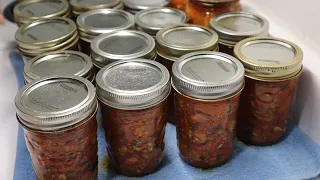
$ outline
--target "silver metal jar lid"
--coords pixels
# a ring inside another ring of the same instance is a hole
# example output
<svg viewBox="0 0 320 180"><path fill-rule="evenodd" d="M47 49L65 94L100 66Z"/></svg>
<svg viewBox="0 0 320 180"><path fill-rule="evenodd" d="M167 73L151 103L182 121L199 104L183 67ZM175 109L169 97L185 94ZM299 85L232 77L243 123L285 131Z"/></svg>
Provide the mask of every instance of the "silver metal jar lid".
<svg viewBox="0 0 320 180"><path fill-rule="evenodd" d="M259 36L268 36L269 24L267 20L261 16L245 12L233 12L229 13L226 13L218 15L214 17L210 20L210 27L217 32L222 43L233 44L233 45L242 40L250 37Z"/></svg>
<svg viewBox="0 0 320 180"><path fill-rule="evenodd" d="M96 77L97 89L97 96L100 101L107 105L121 109L132 110L143 109L151 107L163 101L170 93L170 75L167 69L161 64L155 61L151 61L146 59L135 59L131 60L120 61L110 64L99 71Z"/></svg>
<svg viewBox="0 0 320 180"><path fill-rule="evenodd" d="M179 57L186 54L190 52L199 51L209 51L217 49L218 45L218 41L219 39L217 34L212 30L206 27L197 25L183 24L185 25L178 25L161 29L156 35L157 47L157 53L163 56L175 57Z"/></svg>
<svg viewBox="0 0 320 180"><path fill-rule="evenodd" d="M77 23L81 38L85 38L86 39L91 40L96 36L100 34L107 33L118 30L132 29L134 26L134 16L128 12L122 10L114 9L96 9L98 10L94 10L83 13L77 18Z"/></svg>
<svg viewBox="0 0 320 180"><path fill-rule="evenodd" d="M44 18L57 17L61 17L69 13L69 5L68 1L64 0L53 0L55 1L49 0L27 0L29 1L24 1L17 4L14 8L14 13L15 21L19 24L23 24L28 23L37 19Z"/></svg>
<svg viewBox="0 0 320 180"><path fill-rule="evenodd" d="M128 30L121 30L123 31L118 31L100 35L93 40L91 44L92 54L91 54L94 65L101 68L110 63L120 60L125 60L139 58L144 58L149 59L154 56L155 52L155 43L153 38L149 35L143 32Z"/></svg>
<svg viewBox="0 0 320 180"><path fill-rule="evenodd" d="M84 12L95 9L110 8L112 8L118 6L120 3L121 5L121 0L70 0L70 4L73 11L82 12Z"/></svg>
<svg viewBox="0 0 320 180"><path fill-rule="evenodd" d="M223 53L207 51L200 51L187 54L183 56L174 62L172 69L173 76L172 77L172 85L177 91L187 95L191 97L200 99L209 100L217 100L226 97L235 93L240 90L243 86L244 78L244 68L240 61L233 57L229 55Z"/></svg>
<svg viewBox="0 0 320 180"><path fill-rule="evenodd" d="M36 50L42 48L52 47L64 42L77 34L77 28L75 23L71 19L59 17L53 17L55 18L43 19L34 21L25 25L21 26L15 34L15 37L19 47L26 49Z"/></svg>
<svg viewBox="0 0 320 180"><path fill-rule="evenodd" d="M186 23L188 19L186 13L180 10L172 8L158 7L160 8L152 8L148 9L138 12L135 16L135 22L138 30L145 32L151 35L151 36L155 36L158 31L163 28L174 25Z"/></svg>
<svg viewBox="0 0 320 180"><path fill-rule="evenodd" d="M93 66L91 59L89 56L83 53L74 51L60 51L48 53L38 56L27 62L24 68L24 72L25 82L29 83L29 82L48 76L58 75L75 76L80 76L92 81L94 77Z"/></svg>
<svg viewBox="0 0 320 180"><path fill-rule="evenodd" d="M129 9L135 10L137 11L146 9L154 7L162 7L167 6L170 2L170 0L122 0L122 3L123 1L125 7Z"/></svg>
<svg viewBox="0 0 320 180"><path fill-rule="evenodd" d="M15 103L17 110L17 116L21 124L31 129L43 131L53 131L63 129L74 125L86 119L96 111L97 107L96 93L93 84L86 79L81 77L46 77L28 84L18 92L15 99Z"/></svg>

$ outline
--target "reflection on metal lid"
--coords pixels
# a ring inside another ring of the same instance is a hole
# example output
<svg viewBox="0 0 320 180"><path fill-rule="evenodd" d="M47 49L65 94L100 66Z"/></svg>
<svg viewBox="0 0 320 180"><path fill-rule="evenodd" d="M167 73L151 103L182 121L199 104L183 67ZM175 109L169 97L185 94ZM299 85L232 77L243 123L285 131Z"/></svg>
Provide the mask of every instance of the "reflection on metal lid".
<svg viewBox="0 0 320 180"><path fill-rule="evenodd" d="M242 64L235 58L229 55L222 53L206 51L196 52L187 54L178 59L173 65L172 69L173 75L172 81L174 86L178 91L195 98L212 100L222 98L227 96L233 94L241 89L243 85L244 77L244 68Z"/></svg>
<svg viewBox="0 0 320 180"><path fill-rule="evenodd" d="M92 114L96 109L96 97L94 86L87 80L81 77L47 77L26 85L23 89L20 90L16 97L15 102L17 109L17 115L21 123L27 127L32 129L46 131L58 130L64 128L74 125Z"/></svg>
<svg viewBox="0 0 320 180"><path fill-rule="evenodd" d="M146 32L154 37L158 31L162 28L163 28L174 25L183 24L187 21L187 15L183 11L171 8L152 8L141 11L135 15L135 20L137 27L140 31Z"/></svg>
<svg viewBox="0 0 320 180"><path fill-rule="evenodd" d="M170 0L122 0L122 3L123 1L125 7L130 8L128 9L142 10L154 7L162 7L167 6L170 2Z"/></svg>
<svg viewBox="0 0 320 180"><path fill-rule="evenodd" d="M170 91L170 84L169 80L170 76L168 70L164 66L157 62L144 59L136 59L132 60L120 61L110 64L98 72L96 80L97 84L97 90L98 98L103 102L113 107L117 107L123 109L140 109L147 108L156 104L157 104L167 97Z"/></svg>

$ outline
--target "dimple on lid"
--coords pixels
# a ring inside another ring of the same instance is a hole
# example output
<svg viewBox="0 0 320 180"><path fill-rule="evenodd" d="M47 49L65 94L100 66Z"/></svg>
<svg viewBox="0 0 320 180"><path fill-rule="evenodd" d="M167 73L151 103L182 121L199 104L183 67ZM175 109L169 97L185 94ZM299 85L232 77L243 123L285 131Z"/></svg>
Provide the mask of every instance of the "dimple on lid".
<svg viewBox="0 0 320 180"><path fill-rule="evenodd" d="M34 21L30 23L24 25L19 28L15 35L15 37L19 47L23 48L28 49L36 50L40 48L52 47L57 45L69 39L77 33L77 28L75 23L71 19L60 17L53 17L55 18L42 19Z"/></svg>
<svg viewBox="0 0 320 180"><path fill-rule="evenodd" d="M122 3L123 1L125 7L133 10L137 10L137 11L146 9L154 7L162 7L167 6L170 2L170 0L122 0Z"/></svg>
<svg viewBox="0 0 320 180"><path fill-rule="evenodd" d="M70 4L72 8L73 11L82 12L84 12L95 9L110 8L112 8L120 4L121 4L121 0L70 0Z"/></svg>
<svg viewBox="0 0 320 180"><path fill-rule="evenodd" d="M303 53L300 47L293 43L282 39L277 38L259 37L254 37L256 38L251 38L241 41L235 46L234 51L235 56L242 62L246 70L246 76L256 79L263 80L280 80L289 78L300 72L301 72L302 66Z"/></svg>
<svg viewBox="0 0 320 180"><path fill-rule="evenodd" d="M205 51L214 50L218 48L218 41L219 39L217 34L212 30L203 26L195 25L186 24L182 25L178 25L161 29L156 35L157 47L157 52L162 56L167 57L171 57L171 60L191 52L198 51Z"/></svg>
<svg viewBox="0 0 320 180"><path fill-rule="evenodd" d="M101 68L110 63L119 60L125 60L139 58L144 58L149 59L154 56L155 42L151 36L143 32L128 30L121 30L123 31L118 31L100 35L93 40L91 44L93 62L96 66Z"/></svg>
<svg viewBox="0 0 320 180"><path fill-rule="evenodd" d="M14 8L14 13L15 21L20 24L24 24L34 20L42 18L46 18L62 16L68 14L69 10L69 3L65 0L57 0L53 1L45 0L29 0L27 1L23 1L17 4Z"/></svg>
<svg viewBox="0 0 320 180"><path fill-rule="evenodd" d="M15 103L17 110L17 116L21 124L31 129L43 131L52 131L64 129L77 124L91 116L97 110L97 103L95 89L93 85L86 78L76 77L47 77L28 84L18 92L15 99Z"/></svg>
<svg viewBox="0 0 320 180"><path fill-rule="evenodd" d="M133 15L125 11L116 9L96 9L98 10L94 10L83 13L79 16L78 15L77 22L79 31L85 34L88 34L89 37L94 37L100 34L107 33L109 33L113 31L120 30L130 29L134 27L134 19ZM92 40L93 38L89 39Z"/></svg>
<svg viewBox="0 0 320 180"><path fill-rule="evenodd" d="M138 12L135 16L135 20L137 27L138 30L145 32L151 35L151 36L155 36L158 31L163 28L174 25L186 23L188 19L186 13L180 10L172 8L158 7L160 8L152 8L148 9Z"/></svg>
<svg viewBox="0 0 320 180"><path fill-rule="evenodd" d="M94 77L93 66L91 59L89 56L83 53L74 51L60 51L48 53L38 56L27 62L24 68L24 73L25 81L28 83L35 80L48 76L58 75L75 76L80 76L92 81Z"/></svg>
<svg viewBox="0 0 320 180"><path fill-rule="evenodd" d="M240 61L233 57L229 55L223 53L208 51L200 51L187 54L181 57L176 61L174 63L172 69L173 76L172 77L172 85L177 91L187 95L194 98L208 100L218 100L229 96L239 91L243 87L244 77L244 68Z"/></svg>
<svg viewBox="0 0 320 180"><path fill-rule="evenodd" d="M261 16L245 12L232 12L230 13L226 13L218 15L212 18L210 22L210 27L218 33L221 43L234 44L242 40L250 37L259 36L268 36L269 24L267 20Z"/></svg>
<svg viewBox="0 0 320 180"><path fill-rule="evenodd" d="M99 71L96 77L98 99L109 106L121 109L132 110L143 109L151 107L163 101L170 93L170 83L169 81L170 75L167 69L161 64L155 61L151 61L146 59L136 59L132 60L128 60L120 61L110 64Z"/></svg>

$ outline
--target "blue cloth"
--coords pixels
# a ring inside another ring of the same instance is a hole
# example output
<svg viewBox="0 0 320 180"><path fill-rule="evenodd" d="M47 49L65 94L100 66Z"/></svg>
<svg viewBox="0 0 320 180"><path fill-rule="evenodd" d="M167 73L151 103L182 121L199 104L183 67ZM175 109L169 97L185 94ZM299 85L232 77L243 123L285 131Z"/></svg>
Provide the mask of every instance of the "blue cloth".
<svg viewBox="0 0 320 180"><path fill-rule="evenodd" d="M194 168L184 163L179 156L178 150L176 144L175 126L168 124L166 128L166 132L165 141L166 145L165 150L165 159L158 171L153 174L138 179L150 179L156 180L179 179L186 180L199 179L203 180L212 179L224 180L228 179L247 180L296 180L313 178L320 174L320 147L311 140L296 127L292 126L288 131L282 142L273 146L267 147L261 147L247 146L240 142L235 142L234 152L231 160L221 167L209 170L203 170ZM30 157L26 147L22 127L19 128L17 152L14 176L14 180L34 180L35 176L33 171ZM99 112L98 118L99 124L98 132L99 152L99 180L114 179L122 180L127 179L137 179L139 178L130 178L120 175L113 169L106 166L107 160L106 144L103 129L101 125L101 116ZM20 88L23 86L23 61L21 57L18 53L14 52L11 55L12 63L15 68Z"/></svg>

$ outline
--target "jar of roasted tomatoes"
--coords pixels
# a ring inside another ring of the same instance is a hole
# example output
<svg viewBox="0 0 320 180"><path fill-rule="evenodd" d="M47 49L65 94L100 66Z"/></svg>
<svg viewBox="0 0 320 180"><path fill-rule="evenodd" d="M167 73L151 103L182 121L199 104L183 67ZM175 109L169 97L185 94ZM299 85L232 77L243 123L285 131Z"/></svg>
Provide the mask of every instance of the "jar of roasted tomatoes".
<svg viewBox="0 0 320 180"><path fill-rule="evenodd" d="M119 31L115 31L110 33L100 35L93 40L91 44L91 56L94 64L99 70L105 66L113 62L121 60L126 60L140 58L150 59L151 60L155 60L157 56L155 49L155 42L153 38L149 35L143 32L130 30L123 30Z"/></svg>
<svg viewBox="0 0 320 180"><path fill-rule="evenodd" d="M174 8L179 9L183 11L187 10L186 9L186 6L189 1L190 0L171 0L171 6Z"/></svg>
<svg viewBox="0 0 320 180"><path fill-rule="evenodd" d="M302 71L302 65L303 51L296 45L283 39L273 38L249 38L238 43L235 47L234 52L236 57L244 64L246 71L246 85L241 98L237 131L237 135L239 139L246 143L256 145L272 145L279 141L286 131L289 118L290 110L298 78Z"/></svg>
<svg viewBox="0 0 320 180"><path fill-rule="evenodd" d="M130 29L134 29L134 16L128 12L122 10L116 9L97 9L80 14L77 19L78 30L80 38L79 44L80 46L80 50L85 53L89 55L91 54L91 50L90 45L94 38L101 34L109 33L115 31Z"/></svg>
<svg viewBox="0 0 320 180"><path fill-rule="evenodd" d="M135 16L135 21L137 30L147 33L155 38L156 34L160 29L175 25L182 24L186 23L188 20L186 13L180 10L171 8L164 7L160 7L158 8L152 8L148 9L138 12Z"/></svg>
<svg viewBox="0 0 320 180"><path fill-rule="evenodd" d="M24 74L25 84L29 83L35 80L40 79L47 76L60 75L75 76L79 76L83 77L87 79L91 82L93 82L95 77L95 71L92 62L91 58L87 55L83 53L74 51L59 51L57 52L53 52L44 54L36 57L31 60L25 64L24 69Z"/></svg>
<svg viewBox="0 0 320 180"><path fill-rule="evenodd" d="M78 50L78 43L79 37L77 31L77 27L75 23L71 19L59 17L53 17L55 18L42 19L31 22L20 27L15 34L15 38L17 43L18 50L24 58L27 61L39 55L50 52L65 50Z"/></svg>
<svg viewBox="0 0 320 180"><path fill-rule="evenodd" d="M209 26L209 22L211 18L219 14L230 12L237 12L242 10L241 3L240 5L240 0L189 0L189 3L187 3L186 10L188 17L189 15L190 21L191 23L196 24L207 26Z"/></svg>
<svg viewBox="0 0 320 180"><path fill-rule="evenodd" d="M95 89L91 82L81 77L47 77L30 83L20 90L15 99L17 111L17 119L24 129L24 134L27 147L31 157L34 171L36 176L39 180L84 179L93 180L97 179L98 166L97 145L97 126L96 115L98 104L96 98Z"/></svg>
<svg viewBox="0 0 320 180"><path fill-rule="evenodd" d="M244 67L237 59L229 55L222 53L207 51L200 51L187 54L178 59L173 65L172 70L172 85L175 90L175 108L177 120L177 133L178 145L182 159L194 167L207 169L221 165L229 159L232 153L236 122L237 118L238 105L240 100L240 95L244 86Z"/></svg>
<svg viewBox="0 0 320 180"><path fill-rule="evenodd" d="M164 157L164 138L166 121L165 116L166 99L170 91L170 76L168 70L158 62L145 59L136 59L134 60L126 60L115 62L107 66L100 70L96 77L97 89L97 95L100 102L104 124L105 133L108 145L108 152L110 159L116 170L122 174L129 176L142 176L154 172Z"/></svg>
<svg viewBox="0 0 320 180"><path fill-rule="evenodd" d="M188 53L198 51L218 51L218 35L213 31L203 26L195 25L178 25L162 29L158 32L156 37L157 47L157 61L164 65L169 71L172 75L172 66L175 61L180 57ZM168 99L167 120L175 125L176 121L174 115L174 93L172 90Z"/></svg>
<svg viewBox="0 0 320 180"><path fill-rule="evenodd" d="M230 13L226 13L218 15L214 17L210 20L210 27L218 33L219 37L219 48L220 52L226 53L233 56L233 50L235 45L240 41L247 38L252 37L264 37L268 36L269 26L268 21L264 18L258 15L253 14L244 12L232 12Z"/></svg>

